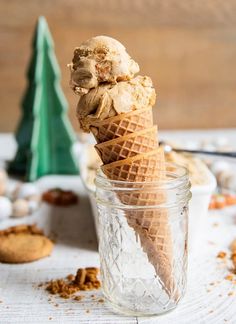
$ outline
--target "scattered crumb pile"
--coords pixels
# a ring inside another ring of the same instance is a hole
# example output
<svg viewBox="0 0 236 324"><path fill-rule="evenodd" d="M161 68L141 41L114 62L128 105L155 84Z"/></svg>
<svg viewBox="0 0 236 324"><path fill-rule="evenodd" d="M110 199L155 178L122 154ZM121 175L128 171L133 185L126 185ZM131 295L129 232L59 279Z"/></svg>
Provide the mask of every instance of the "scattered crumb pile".
<svg viewBox="0 0 236 324"><path fill-rule="evenodd" d="M66 279L59 279L50 281L46 286L46 290L50 293L59 295L62 298L68 299L69 298L74 297L75 300L81 300L83 296L72 296L79 291L88 291L98 289L101 287L100 281L98 280L97 276L99 272L99 269L94 267L89 267L87 268L79 268L77 272L76 276L71 274L66 277Z"/></svg>
<svg viewBox="0 0 236 324"><path fill-rule="evenodd" d="M231 252L229 257L232 262L232 266L234 266L228 270L230 270L230 274L229 274L224 278L227 280L231 281L236 284L236 249L236 239L234 239L230 246L230 252ZM227 253L223 251L220 251L216 257L228 261L226 260L227 256Z"/></svg>
<svg viewBox="0 0 236 324"><path fill-rule="evenodd" d="M78 202L78 197L74 192L69 190L70 191L63 190L59 188L53 188L55 189L51 189L43 193L42 200L50 204L58 206L67 206L75 204Z"/></svg>
<svg viewBox="0 0 236 324"><path fill-rule="evenodd" d="M210 204L209 205L209 209L222 209L228 206L236 205L236 195L234 194L213 194L211 198Z"/></svg>

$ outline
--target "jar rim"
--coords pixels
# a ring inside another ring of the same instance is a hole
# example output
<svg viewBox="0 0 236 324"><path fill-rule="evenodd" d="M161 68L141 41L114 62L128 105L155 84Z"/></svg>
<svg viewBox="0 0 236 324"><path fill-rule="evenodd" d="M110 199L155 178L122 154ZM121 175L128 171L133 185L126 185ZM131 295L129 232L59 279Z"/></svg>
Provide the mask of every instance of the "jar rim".
<svg viewBox="0 0 236 324"><path fill-rule="evenodd" d="M140 181L136 182L132 181L116 180L112 180L106 177L101 168L101 167L98 168L96 174L95 182L96 186L100 186L105 187L108 185L112 185L113 189L117 188L121 188L125 185L126 190L128 189L130 184L130 189L136 189L140 186L141 188L148 186L156 187L169 186L172 188L179 185L189 181L189 173L187 168L181 165L179 165L175 163L165 162L166 170L163 170L163 174L164 174L170 177L163 179L159 179L155 181ZM178 172L168 171L168 169L173 169L174 167L177 171ZM135 188L134 187L135 184Z"/></svg>

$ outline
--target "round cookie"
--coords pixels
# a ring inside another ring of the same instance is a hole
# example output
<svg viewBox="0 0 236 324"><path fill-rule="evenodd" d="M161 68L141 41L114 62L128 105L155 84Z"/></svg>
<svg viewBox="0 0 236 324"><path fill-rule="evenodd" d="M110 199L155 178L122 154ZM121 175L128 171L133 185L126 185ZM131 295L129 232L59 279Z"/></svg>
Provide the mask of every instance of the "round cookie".
<svg viewBox="0 0 236 324"><path fill-rule="evenodd" d="M35 234L29 233L10 233L12 234L4 235L0 236L0 262L7 263L20 263L31 262L42 258L50 255L53 247L53 243L46 237L42 235Z"/></svg>

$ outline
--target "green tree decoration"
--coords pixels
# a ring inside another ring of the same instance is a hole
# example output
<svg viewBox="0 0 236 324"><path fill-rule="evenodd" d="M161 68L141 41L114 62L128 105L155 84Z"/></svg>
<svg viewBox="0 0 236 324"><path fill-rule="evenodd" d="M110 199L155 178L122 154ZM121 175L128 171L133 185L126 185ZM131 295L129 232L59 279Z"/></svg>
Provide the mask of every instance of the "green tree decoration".
<svg viewBox="0 0 236 324"><path fill-rule="evenodd" d="M39 17L33 39L33 52L27 74L28 80L28 86L22 102L22 117L16 133L16 140L18 144L18 149L14 160L10 163L9 170L12 173L24 175L28 181L33 181L44 175L53 174L78 174L77 164L72 151L72 146L75 140L75 135L67 115L67 110L68 106L60 85L60 71L54 51L54 45L45 17Z"/></svg>

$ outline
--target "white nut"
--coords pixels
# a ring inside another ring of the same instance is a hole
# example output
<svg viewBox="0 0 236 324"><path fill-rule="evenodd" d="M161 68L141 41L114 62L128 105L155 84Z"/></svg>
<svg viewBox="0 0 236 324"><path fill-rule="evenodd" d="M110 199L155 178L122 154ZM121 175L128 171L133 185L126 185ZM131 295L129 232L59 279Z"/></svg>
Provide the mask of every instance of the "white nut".
<svg viewBox="0 0 236 324"><path fill-rule="evenodd" d="M14 202L13 203L12 208L13 208L12 212L12 216L15 217L23 217L29 214L29 205L27 200L22 199L18 199Z"/></svg>
<svg viewBox="0 0 236 324"><path fill-rule="evenodd" d="M10 217L12 213L12 204L10 200L6 197L1 196L0 199L0 220L6 218Z"/></svg>
<svg viewBox="0 0 236 324"><path fill-rule="evenodd" d="M23 199L31 197L29 196L39 195L39 191L36 185L32 183L24 183L17 189L16 194L16 198Z"/></svg>

